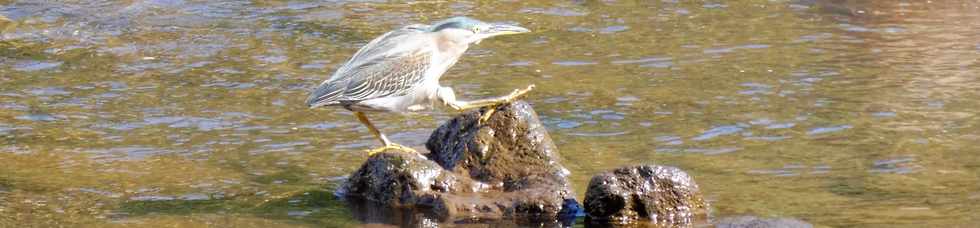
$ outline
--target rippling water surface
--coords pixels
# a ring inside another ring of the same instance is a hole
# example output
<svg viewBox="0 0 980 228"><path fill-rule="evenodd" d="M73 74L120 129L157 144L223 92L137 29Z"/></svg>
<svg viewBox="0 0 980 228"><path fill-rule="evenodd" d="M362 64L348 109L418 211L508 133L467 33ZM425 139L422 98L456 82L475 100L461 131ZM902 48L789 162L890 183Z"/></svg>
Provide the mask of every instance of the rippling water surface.
<svg viewBox="0 0 980 228"><path fill-rule="evenodd" d="M529 98L546 123L581 195L592 174L628 164L651 163L677 166L693 174L711 203L711 218L748 214L767 217L792 217L822 226L969 226L980 221L980 93L980 3L970 0L926 1L773 0L767 1L430 1L407 3L379 1L16 1L0 1L0 168L0 224L123 226L215 225L220 226L336 226L362 223L329 193L367 157L362 151L377 144L349 112L339 109L308 110L303 104L306 94L369 39L395 27L460 15L524 25L535 33L491 39L473 47L442 80L468 98L491 96L533 83L539 86ZM437 110L418 115L374 115L378 125L396 141L419 147L438 123L449 118L451 111Z"/></svg>

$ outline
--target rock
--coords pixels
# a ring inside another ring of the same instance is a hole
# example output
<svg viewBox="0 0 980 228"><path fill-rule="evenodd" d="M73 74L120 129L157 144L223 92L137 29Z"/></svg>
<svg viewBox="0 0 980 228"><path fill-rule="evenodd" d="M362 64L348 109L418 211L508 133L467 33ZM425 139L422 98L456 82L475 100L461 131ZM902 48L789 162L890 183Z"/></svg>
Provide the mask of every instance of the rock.
<svg viewBox="0 0 980 228"><path fill-rule="evenodd" d="M433 194L424 194L431 192L445 192L458 188L458 184L453 175L443 170L439 165L419 154L396 151L376 154L368 159L349 179L338 191L338 195L353 197L381 204L399 207L420 205L437 206L438 196Z"/></svg>
<svg viewBox="0 0 980 228"><path fill-rule="evenodd" d="M424 156L413 153L390 151L374 155L361 166L337 192L338 195L357 200L366 200L385 208L420 208L438 217L437 221L483 221L512 219L519 224L548 224L572 219L580 209L566 177L569 172L558 162L557 149L529 104L520 101L502 106L484 124L476 124L481 112L471 111L450 120L433 132L425 146L431 152Z"/></svg>
<svg viewBox="0 0 980 228"><path fill-rule="evenodd" d="M592 178L589 184L584 203L588 223L597 224L626 224L643 221L649 221L657 224L674 225L689 225L693 223L694 217L705 209L706 205L694 180L683 171L673 167L645 165L641 166L624 167L608 172L598 174Z"/></svg>
<svg viewBox="0 0 980 228"><path fill-rule="evenodd" d="M500 107L486 123L478 126L477 119L481 116L476 112L470 112L454 118L434 131L425 146L432 152L428 156L447 169L499 187L511 190L523 188L524 185L537 183L528 181L536 178L545 181L553 181L568 188L565 176L570 172L558 163L557 149L535 113L528 103L520 101L507 106Z"/></svg>
<svg viewBox="0 0 980 228"><path fill-rule="evenodd" d="M788 218L761 218L753 216L739 216L737 217L731 217L719 219L715 224L715 228L812 228L813 225L796 219Z"/></svg>

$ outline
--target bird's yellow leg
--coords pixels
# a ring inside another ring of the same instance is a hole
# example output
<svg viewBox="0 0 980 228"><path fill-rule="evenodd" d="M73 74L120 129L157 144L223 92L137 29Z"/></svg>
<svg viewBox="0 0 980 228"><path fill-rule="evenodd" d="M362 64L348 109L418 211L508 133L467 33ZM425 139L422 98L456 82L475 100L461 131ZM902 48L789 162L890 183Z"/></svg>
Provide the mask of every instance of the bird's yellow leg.
<svg viewBox="0 0 980 228"><path fill-rule="evenodd" d="M413 148L408 147L393 143L373 125L367 117L363 112L355 112L355 115L362 124L364 124L373 135L380 140L383 146L378 148L372 149L366 151L369 156L373 155L377 153L392 149L400 150L408 152L413 152L418 153Z"/></svg>
<svg viewBox="0 0 980 228"><path fill-rule="evenodd" d="M479 123L483 123L487 121L492 115L496 111L496 107L505 104L510 103L523 96L535 88L534 83L523 89L518 89L514 90L511 94L499 97L465 102L457 102L463 104L450 105L459 110L463 110L467 109L476 108L489 107L481 116Z"/></svg>
<svg viewBox="0 0 980 228"><path fill-rule="evenodd" d="M493 106L497 106L503 104L510 103L519 98L525 95L536 87L533 83L524 89L518 89L514 90L511 94L503 96L493 98L483 99L471 101L455 101L449 104L453 108L457 110L463 110L475 108L479 108Z"/></svg>
<svg viewBox="0 0 980 228"><path fill-rule="evenodd" d="M392 143L378 148L367 150L368 155L371 156L377 153L383 152L389 150L400 150L402 151L414 153L418 153L417 151L409 147L398 144Z"/></svg>

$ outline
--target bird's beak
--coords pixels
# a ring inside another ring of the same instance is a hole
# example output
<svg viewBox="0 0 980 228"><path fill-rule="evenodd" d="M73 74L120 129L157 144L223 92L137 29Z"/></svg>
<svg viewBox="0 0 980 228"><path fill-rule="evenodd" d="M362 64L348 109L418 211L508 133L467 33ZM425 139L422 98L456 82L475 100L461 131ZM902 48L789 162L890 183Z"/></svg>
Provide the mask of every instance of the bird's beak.
<svg viewBox="0 0 980 228"><path fill-rule="evenodd" d="M507 35L525 33L531 32L529 29L517 26L502 24L493 24L487 31L483 32L486 37L490 37L502 35Z"/></svg>

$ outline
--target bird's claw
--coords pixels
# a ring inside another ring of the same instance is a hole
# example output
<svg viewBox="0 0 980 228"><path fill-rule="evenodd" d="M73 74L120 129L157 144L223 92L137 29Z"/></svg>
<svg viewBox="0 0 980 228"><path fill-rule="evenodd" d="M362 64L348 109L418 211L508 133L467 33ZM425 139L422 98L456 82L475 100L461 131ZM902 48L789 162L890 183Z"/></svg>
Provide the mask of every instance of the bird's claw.
<svg viewBox="0 0 980 228"><path fill-rule="evenodd" d="M533 83L524 89L516 89L510 94L506 96L498 102L490 105L486 106L487 110L482 114L479 120L478 124L482 124L488 121L493 114L500 105L511 103L519 98L524 96L536 87Z"/></svg>
<svg viewBox="0 0 980 228"><path fill-rule="evenodd" d="M514 101L518 98L522 97L532 90L536 87L534 84L529 85L524 89L516 89L509 95L508 95L504 101L499 104L504 104L513 102Z"/></svg>
<svg viewBox="0 0 980 228"><path fill-rule="evenodd" d="M368 155L371 156L378 153L386 151L391 149L404 151L407 152L418 153L417 151L409 147L397 144L391 143L393 144L386 145L378 148L367 150Z"/></svg>
<svg viewBox="0 0 980 228"><path fill-rule="evenodd" d="M451 107L452 109L457 110L464 110L465 108L464 106L456 104L457 103L448 103L447 105Z"/></svg>
<svg viewBox="0 0 980 228"><path fill-rule="evenodd" d="M492 115L496 110L497 106L495 104L494 106L488 107L488 108L481 116L478 121L478 125L482 125L482 124L487 122Z"/></svg>

